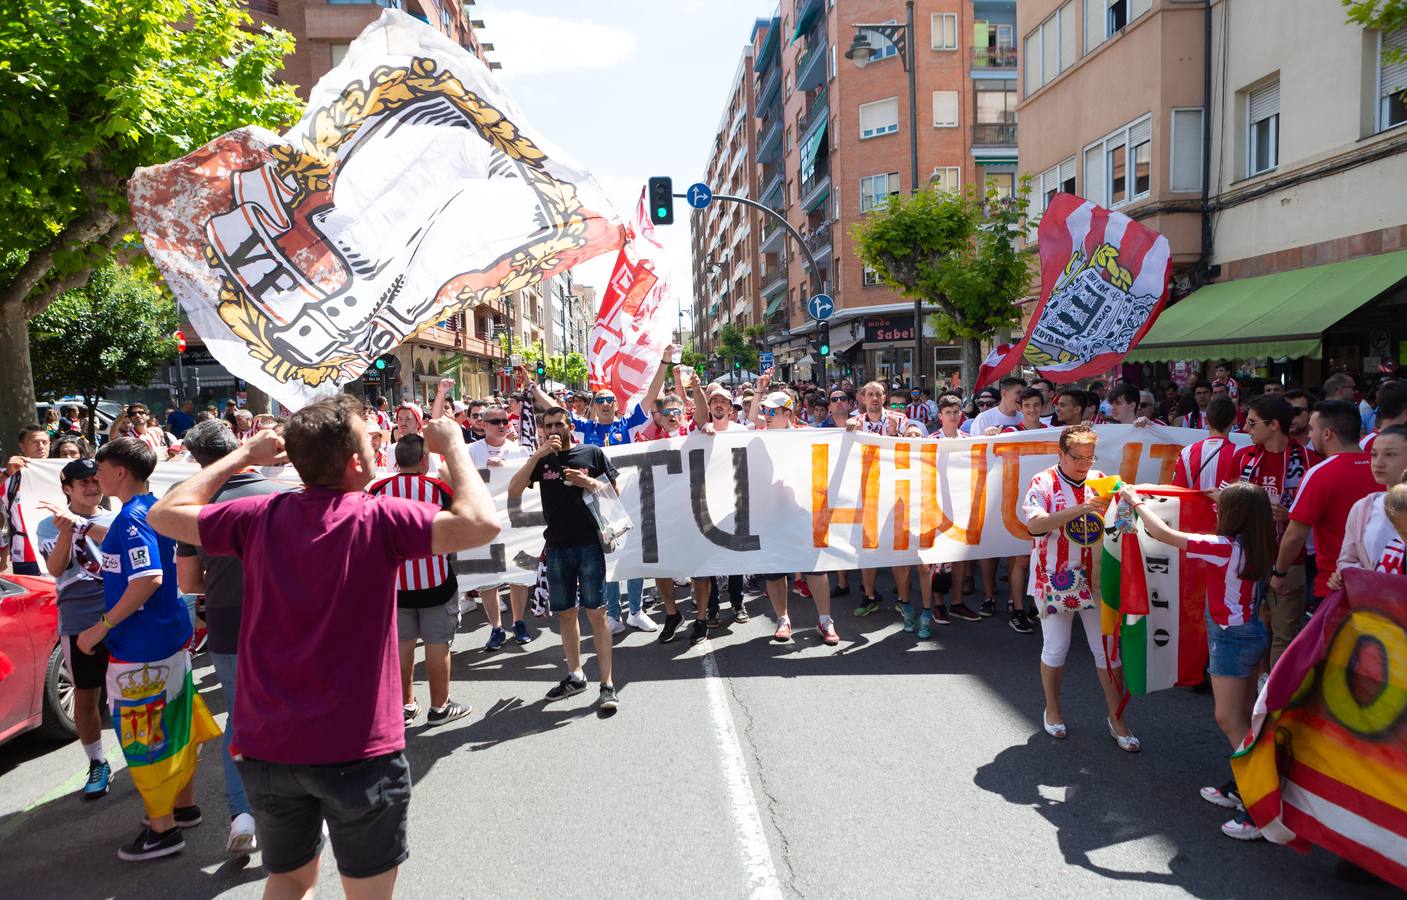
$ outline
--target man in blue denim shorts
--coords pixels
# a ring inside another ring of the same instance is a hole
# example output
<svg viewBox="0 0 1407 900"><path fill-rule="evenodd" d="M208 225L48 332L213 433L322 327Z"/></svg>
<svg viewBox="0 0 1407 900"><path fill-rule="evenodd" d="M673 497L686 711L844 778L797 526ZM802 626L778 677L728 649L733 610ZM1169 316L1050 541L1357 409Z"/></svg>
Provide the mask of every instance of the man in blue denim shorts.
<svg viewBox="0 0 1407 900"><path fill-rule="evenodd" d="M599 702L601 710L612 713L619 706L612 680L612 634L604 606L605 562L595 519L585 503L585 492L604 488L608 481L613 488L618 473L600 447L589 444L571 445L572 428L566 409L553 405L539 414L540 446L509 483L509 498L518 498L527 487L541 485L542 509L546 520L545 541L551 610L558 615L564 652L569 670L568 676L546 694L548 700L562 699L585 691L587 681L581 665L580 634L577 606L584 608L593 631L601 675Z"/></svg>

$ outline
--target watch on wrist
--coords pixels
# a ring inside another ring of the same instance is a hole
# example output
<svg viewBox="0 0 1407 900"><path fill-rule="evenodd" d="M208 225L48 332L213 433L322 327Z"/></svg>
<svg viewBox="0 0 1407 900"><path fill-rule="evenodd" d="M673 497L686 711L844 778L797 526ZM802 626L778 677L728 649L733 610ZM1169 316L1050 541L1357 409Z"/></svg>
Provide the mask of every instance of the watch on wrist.
<svg viewBox="0 0 1407 900"><path fill-rule="evenodd" d="M1287 576L1287 572L1278 570L1272 567L1270 571L1271 576L1274 577L1283 578Z"/></svg>

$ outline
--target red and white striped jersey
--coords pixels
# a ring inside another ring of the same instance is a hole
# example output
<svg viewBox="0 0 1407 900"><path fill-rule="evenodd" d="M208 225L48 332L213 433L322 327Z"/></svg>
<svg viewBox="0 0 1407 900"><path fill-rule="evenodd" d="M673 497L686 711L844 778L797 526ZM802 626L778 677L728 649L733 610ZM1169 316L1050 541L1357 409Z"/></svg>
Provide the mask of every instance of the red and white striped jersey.
<svg viewBox="0 0 1407 900"><path fill-rule="evenodd" d="M927 403L922 401L916 401L908 404L906 412L909 419L916 420L922 423L927 424L932 418L931 411Z"/></svg>
<svg viewBox="0 0 1407 900"><path fill-rule="evenodd" d="M1200 490L1217 490L1240 476L1233 463L1237 447L1224 437L1209 437L1183 448L1176 461L1173 482L1175 486Z"/></svg>
<svg viewBox="0 0 1407 900"><path fill-rule="evenodd" d="M1361 450L1366 453L1371 453L1371 449L1379 432L1374 431L1366 435L1360 440L1359 445Z"/></svg>
<svg viewBox="0 0 1407 900"><path fill-rule="evenodd" d="M1029 588L1038 603L1043 603L1049 594L1069 591L1069 572L1081 568L1086 579L1092 577L1095 552L1099 552L1103 537L1103 520L1091 514L1077 518L1050 532L1033 536ZM1039 473L1033 479L1017 514L1023 523L1028 522L1031 512L1056 513L1080 504L1094 496L1084 487L1088 480L1104 477L1102 472L1091 469L1083 482L1076 484L1060 473L1057 466Z"/></svg>
<svg viewBox="0 0 1407 900"><path fill-rule="evenodd" d="M1400 536L1394 536L1386 545L1380 559L1375 567L1375 571L1390 574L1402 575L1404 571L1404 553L1405 547L1404 542Z"/></svg>
<svg viewBox="0 0 1407 900"><path fill-rule="evenodd" d="M435 478L417 473L402 473L384 479L370 486L367 492L417 501L435 505L442 509L447 509L451 503L452 490L447 484ZM451 576L451 563L448 555L431 555L431 556L406 560L401 566L397 581L397 591L423 590L440 586Z"/></svg>
<svg viewBox="0 0 1407 900"><path fill-rule="evenodd" d="M1223 628L1248 623L1254 614L1254 582L1241 577L1243 556L1240 544L1224 535L1190 535L1186 552L1190 558L1204 561L1221 570L1219 579L1208 572L1207 585L1207 609L1212 621Z"/></svg>

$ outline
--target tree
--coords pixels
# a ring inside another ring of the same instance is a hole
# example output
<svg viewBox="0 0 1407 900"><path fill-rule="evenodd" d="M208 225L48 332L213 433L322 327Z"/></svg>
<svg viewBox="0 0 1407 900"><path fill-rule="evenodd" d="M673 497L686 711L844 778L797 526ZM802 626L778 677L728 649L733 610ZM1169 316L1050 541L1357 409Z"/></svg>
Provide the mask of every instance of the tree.
<svg viewBox="0 0 1407 900"><path fill-rule="evenodd" d="M53 301L45 311L28 323L29 347L35 367L35 387L46 396L78 395L83 396L90 424L88 438L93 440L96 403L118 384L148 382L160 364L176 355L176 343L172 336L178 321L175 303L148 262L125 267L111 262L94 272L85 287L68 290Z"/></svg>
<svg viewBox="0 0 1407 900"><path fill-rule="evenodd" d="M681 350L681 364L692 368L701 373L705 373L708 362L708 355L696 349L691 340L688 346Z"/></svg>
<svg viewBox="0 0 1407 900"><path fill-rule="evenodd" d="M1017 300L1027 294L1033 278L1025 250L1016 248L1030 183L1024 178L1016 196L1003 200L991 191L984 197L975 190L959 194L931 188L910 196L895 195L884 208L873 211L851 231L857 242L857 254L864 264L876 271L881 281L902 295L939 307L929 320L940 339L963 344L962 384L973 387L981 361L981 342L1019 323Z"/></svg>
<svg viewBox="0 0 1407 900"><path fill-rule="evenodd" d="M548 357L544 364L547 378L572 388L584 387L587 379L587 363L585 358L580 352L574 351L564 356L554 356Z"/></svg>
<svg viewBox="0 0 1407 900"><path fill-rule="evenodd" d="M1365 28L1387 32L1392 31L1407 24L1407 0L1341 0L1347 12L1348 20Z"/></svg>
<svg viewBox="0 0 1407 900"><path fill-rule="evenodd" d="M0 441L12 440L19 426L34 417L34 388L25 321L43 313L56 296L83 285L132 231L125 188L134 169L178 158L223 133L246 124L278 128L295 121L302 106L292 88L273 79L293 45L288 33L270 28L254 30L241 0L29 0L10 4L0 22L0 117L6 149L0 158L0 318Z"/></svg>
<svg viewBox="0 0 1407 900"><path fill-rule="evenodd" d="M733 362L741 362L743 367L755 366L758 360L757 350L749 342L742 331L733 324L723 326L720 330L716 351L719 358L725 362L730 370L734 368Z"/></svg>

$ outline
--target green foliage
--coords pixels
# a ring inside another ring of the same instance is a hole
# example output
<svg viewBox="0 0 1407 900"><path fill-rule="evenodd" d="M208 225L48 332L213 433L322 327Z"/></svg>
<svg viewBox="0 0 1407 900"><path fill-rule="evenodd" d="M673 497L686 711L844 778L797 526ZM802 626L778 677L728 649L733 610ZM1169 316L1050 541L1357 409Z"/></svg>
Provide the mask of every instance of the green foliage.
<svg viewBox="0 0 1407 900"><path fill-rule="evenodd" d="M750 341L760 346L765 339L766 335L766 326L763 324L754 324L744 327L743 332L744 336Z"/></svg>
<svg viewBox="0 0 1407 900"><path fill-rule="evenodd" d="M80 286L91 268L110 260L111 248L131 230L126 193L128 179L138 167L161 163L184 155L224 132L249 124L277 128L295 121L302 106L292 88L274 81L294 43L288 33L272 28L253 30L242 0L30 0L11 4L0 22L0 124L6 146L0 161L0 247L0 303L22 303L34 315L65 286Z"/></svg>
<svg viewBox="0 0 1407 900"><path fill-rule="evenodd" d="M755 366L758 360L758 353L745 336L743 332L734 325L730 324L724 326L720 329L718 342L716 346L716 353L727 365L730 370L734 361L740 361L744 367Z"/></svg>
<svg viewBox="0 0 1407 900"><path fill-rule="evenodd" d="M163 288L150 264L127 266L111 264L96 270L85 287L67 291L27 325L36 386L41 396L82 395L90 409L117 384L144 384L150 381L158 366L176 355L176 343L172 336L179 323L175 301Z"/></svg>
<svg viewBox="0 0 1407 900"><path fill-rule="evenodd" d="M681 351L681 364L693 368L700 373L704 373L708 364L708 356L694 347L692 343Z"/></svg>
<svg viewBox="0 0 1407 900"><path fill-rule="evenodd" d="M545 360L546 377L570 387L584 387L587 380L587 363L585 357L579 352L574 351L564 356L551 356Z"/></svg>
<svg viewBox="0 0 1407 900"><path fill-rule="evenodd" d="M1407 0L1341 0L1346 10L1348 20L1365 28L1385 32L1392 32L1407 25ZM1407 58L1407 52L1400 48L1389 48L1384 46L1385 63L1395 63Z"/></svg>

